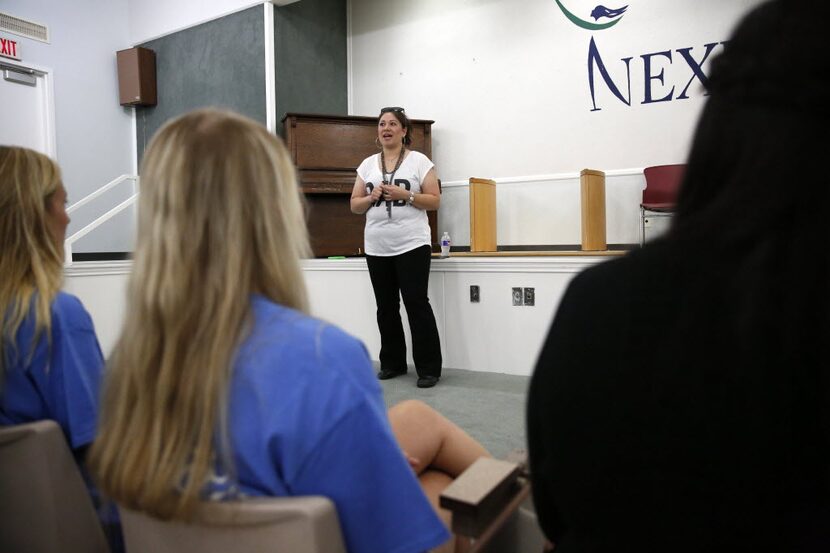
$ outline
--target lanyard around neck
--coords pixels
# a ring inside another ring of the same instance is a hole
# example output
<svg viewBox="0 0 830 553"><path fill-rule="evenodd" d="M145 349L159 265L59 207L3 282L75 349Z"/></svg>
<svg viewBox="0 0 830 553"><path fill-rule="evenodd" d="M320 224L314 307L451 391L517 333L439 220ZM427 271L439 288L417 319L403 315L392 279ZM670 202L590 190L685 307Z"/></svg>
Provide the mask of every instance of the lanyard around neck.
<svg viewBox="0 0 830 553"><path fill-rule="evenodd" d="M384 156L385 150L381 150L381 159L382 181L383 185L390 184L394 184L394 176L401 165L405 154L405 147L402 143L400 152L394 168L391 173L386 172L385 155ZM392 200L386 202L387 215L390 219L391 217ZM389 182L386 179L386 174L390 174Z"/></svg>

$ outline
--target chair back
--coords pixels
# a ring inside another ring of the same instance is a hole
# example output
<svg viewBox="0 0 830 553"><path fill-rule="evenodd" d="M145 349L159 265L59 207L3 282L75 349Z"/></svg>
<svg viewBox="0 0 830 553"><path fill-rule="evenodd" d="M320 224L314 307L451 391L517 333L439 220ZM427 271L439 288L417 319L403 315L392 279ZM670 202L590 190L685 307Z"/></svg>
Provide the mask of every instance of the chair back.
<svg viewBox="0 0 830 553"><path fill-rule="evenodd" d="M60 428L54 421L45 420L21 425L0 427L0 551L36 553L108 553L109 549L85 484Z"/></svg>
<svg viewBox="0 0 830 553"><path fill-rule="evenodd" d="M686 164L675 164L648 167L644 169L646 184L642 197L642 206L647 209L670 209L674 206L686 167Z"/></svg>
<svg viewBox="0 0 830 553"><path fill-rule="evenodd" d="M205 502L200 504L191 522L165 521L119 506L126 548L129 553L265 553L273 552L308 553L346 553L334 504L325 497L306 496L281 498L255 498L232 502Z"/></svg>

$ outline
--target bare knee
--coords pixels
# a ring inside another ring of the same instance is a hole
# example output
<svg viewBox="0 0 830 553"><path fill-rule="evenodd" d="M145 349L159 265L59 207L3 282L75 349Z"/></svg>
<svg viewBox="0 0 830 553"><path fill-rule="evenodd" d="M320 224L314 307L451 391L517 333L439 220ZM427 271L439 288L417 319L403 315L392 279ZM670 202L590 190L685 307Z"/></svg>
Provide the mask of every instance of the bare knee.
<svg viewBox="0 0 830 553"><path fill-rule="evenodd" d="M399 418L420 417L428 415L436 412L423 401L412 399L407 399L396 404L389 409L389 414L390 418L394 417Z"/></svg>
<svg viewBox="0 0 830 553"><path fill-rule="evenodd" d="M421 400L409 399L396 404L388 410L388 416L393 430L420 435L429 434L437 439L446 435L448 425L445 418L437 411Z"/></svg>
<svg viewBox="0 0 830 553"><path fill-rule="evenodd" d="M388 412L389 421L399 445L409 459L410 463L418 475L432 463L441 448L445 433L443 425L437 423L436 412L420 400L405 400L391 407Z"/></svg>

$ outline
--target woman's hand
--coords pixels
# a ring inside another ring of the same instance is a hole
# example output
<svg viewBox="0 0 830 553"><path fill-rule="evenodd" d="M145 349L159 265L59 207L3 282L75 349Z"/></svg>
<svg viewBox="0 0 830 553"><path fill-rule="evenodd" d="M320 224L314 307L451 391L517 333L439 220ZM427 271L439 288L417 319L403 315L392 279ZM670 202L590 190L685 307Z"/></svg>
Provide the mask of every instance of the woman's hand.
<svg viewBox="0 0 830 553"><path fill-rule="evenodd" d="M353 214L364 214L370 209L372 205L379 201L382 197L383 191L381 185L373 186L371 192L368 191L368 186L359 175L356 178L350 200L350 208Z"/></svg>
<svg viewBox="0 0 830 553"><path fill-rule="evenodd" d="M408 200L409 196L409 192L403 188L396 185L390 184L385 184L381 186L383 193L383 199L386 201L391 201Z"/></svg>
<svg viewBox="0 0 830 553"><path fill-rule="evenodd" d="M382 195L383 195L383 190L382 185L373 188L371 193L370 195L372 204L380 200Z"/></svg>
<svg viewBox="0 0 830 553"><path fill-rule="evenodd" d="M403 453L408 462L410 466L417 475L421 469L420 464L420 460L410 455L403 449Z"/></svg>

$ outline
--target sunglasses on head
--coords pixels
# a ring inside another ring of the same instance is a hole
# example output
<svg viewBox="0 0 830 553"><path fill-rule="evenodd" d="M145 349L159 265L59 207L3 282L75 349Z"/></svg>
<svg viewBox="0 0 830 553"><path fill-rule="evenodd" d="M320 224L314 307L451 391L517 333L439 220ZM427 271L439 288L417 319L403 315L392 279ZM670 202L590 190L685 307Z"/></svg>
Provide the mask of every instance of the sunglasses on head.
<svg viewBox="0 0 830 553"><path fill-rule="evenodd" d="M392 112L396 112L403 113L405 112L404 108L400 107L385 107L380 110L381 115L382 114Z"/></svg>

